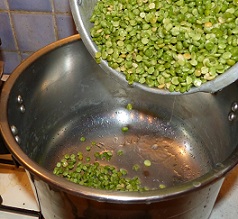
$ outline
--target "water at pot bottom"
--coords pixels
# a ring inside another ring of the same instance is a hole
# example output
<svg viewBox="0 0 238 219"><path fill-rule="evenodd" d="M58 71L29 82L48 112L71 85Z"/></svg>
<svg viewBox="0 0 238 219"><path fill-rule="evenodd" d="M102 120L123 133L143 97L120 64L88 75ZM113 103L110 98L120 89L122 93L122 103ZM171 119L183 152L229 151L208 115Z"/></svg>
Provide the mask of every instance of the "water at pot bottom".
<svg viewBox="0 0 238 219"><path fill-rule="evenodd" d="M62 156L67 153L69 154L73 153L82 152L86 157L90 157L90 162L96 161L94 156L95 152L112 151L113 155L111 161L103 160L98 161L99 163L113 165L119 168L125 168L128 172L128 177L138 176L143 185L153 189L163 185L167 187L176 185L196 178L211 170L212 162L209 155L202 140L195 137L192 129L184 124L180 119L173 116L169 121L163 119L158 116L154 116L139 110L129 110L120 107L105 111L98 107L87 113L70 115L61 121L56 130L56 127L49 136L50 141L47 141L43 151L36 154L41 154L36 160L46 168L52 171L56 163L61 160ZM91 145L92 141L96 143L96 146L92 146L90 151L86 151L86 147ZM152 164L148 167L144 165L144 160L149 160ZM133 170L133 165L138 165L140 170ZM121 129L128 126L128 131L124 133ZM83 143L80 139L83 135L86 139ZM118 151L123 151L122 155L118 156Z"/></svg>

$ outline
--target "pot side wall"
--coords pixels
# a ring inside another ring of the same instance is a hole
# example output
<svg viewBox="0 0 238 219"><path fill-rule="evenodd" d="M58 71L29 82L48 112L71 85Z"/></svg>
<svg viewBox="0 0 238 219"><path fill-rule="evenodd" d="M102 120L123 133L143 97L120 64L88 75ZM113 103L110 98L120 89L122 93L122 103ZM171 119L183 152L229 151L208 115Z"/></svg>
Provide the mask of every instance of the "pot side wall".
<svg viewBox="0 0 238 219"><path fill-rule="evenodd" d="M211 213L216 199L223 182L225 178L222 178L214 183L196 191L193 191L185 195L165 201L162 200L156 203L148 204L120 204L101 202L84 198L64 192L53 187L36 177L32 176L31 180L34 186L42 213L44 218L67 219L83 218L88 219L105 219L107 218L114 219L166 219L170 218L177 219L207 219Z"/></svg>

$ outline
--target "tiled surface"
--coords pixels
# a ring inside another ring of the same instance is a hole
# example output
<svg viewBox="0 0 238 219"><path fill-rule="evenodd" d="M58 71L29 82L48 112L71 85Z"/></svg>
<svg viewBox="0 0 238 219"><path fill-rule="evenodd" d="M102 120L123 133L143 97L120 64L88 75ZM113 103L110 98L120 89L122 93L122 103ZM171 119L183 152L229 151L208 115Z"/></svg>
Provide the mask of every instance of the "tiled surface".
<svg viewBox="0 0 238 219"><path fill-rule="evenodd" d="M66 12L70 11L69 1L67 0L54 0L54 5L56 13L57 12Z"/></svg>
<svg viewBox="0 0 238 219"><path fill-rule="evenodd" d="M70 32L71 35L75 33L76 31L76 29L74 25L72 25L73 21L73 18L70 16L62 14L62 15L60 14L58 15L56 15L56 22L58 29L58 37L61 39L67 37L69 34Z"/></svg>
<svg viewBox="0 0 238 219"><path fill-rule="evenodd" d="M12 30L10 23L10 20L7 12L0 12L0 19L1 23L0 34L2 42L2 46L1 47L2 49L11 50L16 50L16 46L14 40L14 38Z"/></svg>
<svg viewBox="0 0 238 219"><path fill-rule="evenodd" d="M2 46L0 46L0 59L2 56L4 63L4 73L9 74L21 62L37 50L55 41L77 33L71 14L69 4L69 0L0 0L0 36L2 40Z"/></svg>
<svg viewBox="0 0 238 219"><path fill-rule="evenodd" d="M32 11L44 11L51 12L52 10L51 1L49 0L8 0L10 10L15 10Z"/></svg>
<svg viewBox="0 0 238 219"><path fill-rule="evenodd" d="M47 44L49 44L56 40L54 33L53 20L53 19L52 15L48 14L32 14L16 13L12 13L12 19L15 26L16 36L18 40L18 44L20 51L34 51L39 49L43 47Z"/></svg>
<svg viewBox="0 0 238 219"><path fill-rule="evenodd" d="M4 51L2 55L4 62L4 73L10 73L14 70L16 66L20 64L21 60L21 59L17 51Z"/></svg>
<svg viewBox="0 0 238 219"><path fill-rule="evenodd" d="M21 53L21 59L22 61L26 59L28 57L34 53L32 52L25 52Z"/></svg>
<svg viewBox="0 0 238 219"><path fill-rule="evenodd" d="M7 9L6 4L7 6L6 1L8 0L0 0L0 10L6 10Z"/></svg>

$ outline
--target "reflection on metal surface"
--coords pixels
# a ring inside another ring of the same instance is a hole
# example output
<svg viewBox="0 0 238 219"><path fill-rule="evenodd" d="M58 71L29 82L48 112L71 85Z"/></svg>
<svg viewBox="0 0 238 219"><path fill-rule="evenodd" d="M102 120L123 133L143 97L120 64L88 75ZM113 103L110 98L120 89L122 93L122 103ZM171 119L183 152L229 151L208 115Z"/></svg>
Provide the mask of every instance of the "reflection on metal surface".
<svg viewBox="0 0 238 219"><path fill-rule="evenodd" d="M123 125L128 123L129 122L131 118L130 119L130 114L128 112L121 110L119 110L115 112L116 116L116 119L119 123Z"/></svg>

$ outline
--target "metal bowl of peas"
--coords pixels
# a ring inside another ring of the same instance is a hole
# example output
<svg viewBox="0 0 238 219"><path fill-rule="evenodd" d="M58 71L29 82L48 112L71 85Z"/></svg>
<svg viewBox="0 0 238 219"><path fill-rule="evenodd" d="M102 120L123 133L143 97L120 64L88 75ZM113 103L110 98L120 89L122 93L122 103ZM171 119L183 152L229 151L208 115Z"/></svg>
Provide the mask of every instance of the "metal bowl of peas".
<svg viewBox="0 0 238 219"><path fill-rule="evenodd" d="M167 95L176 95L203 92L213 93L218 91L237 80L238 76L237 68L238 54L237 46L238 42L238 16L237 1L225 1L221 0L197 1L181 0L177 1L149 0L118 0L114 1L108 0L72 0L70 4L75 23L83 41L89 52L104 71L106 76L112 74L122 83L127 83L133 86L148 92Z"/></svg>
<svg viewBox="0 0 238 219"><path fill-rule="evenodd" d="M44 218L70 219L77 218L136 218L150 218L157 219L172 218L193 219L209 217L225 176L238 162L238 124L237 120L238 106L238 84L234 83L216 94L200 93L185 95L160 95L119 83L114 77L104 77L104 72L94 61L79 36L75 35L52 44L38 51L16 68L4 85L1 96L1 111L0 118L1 132L12 155L28 172Z"/></svg>

